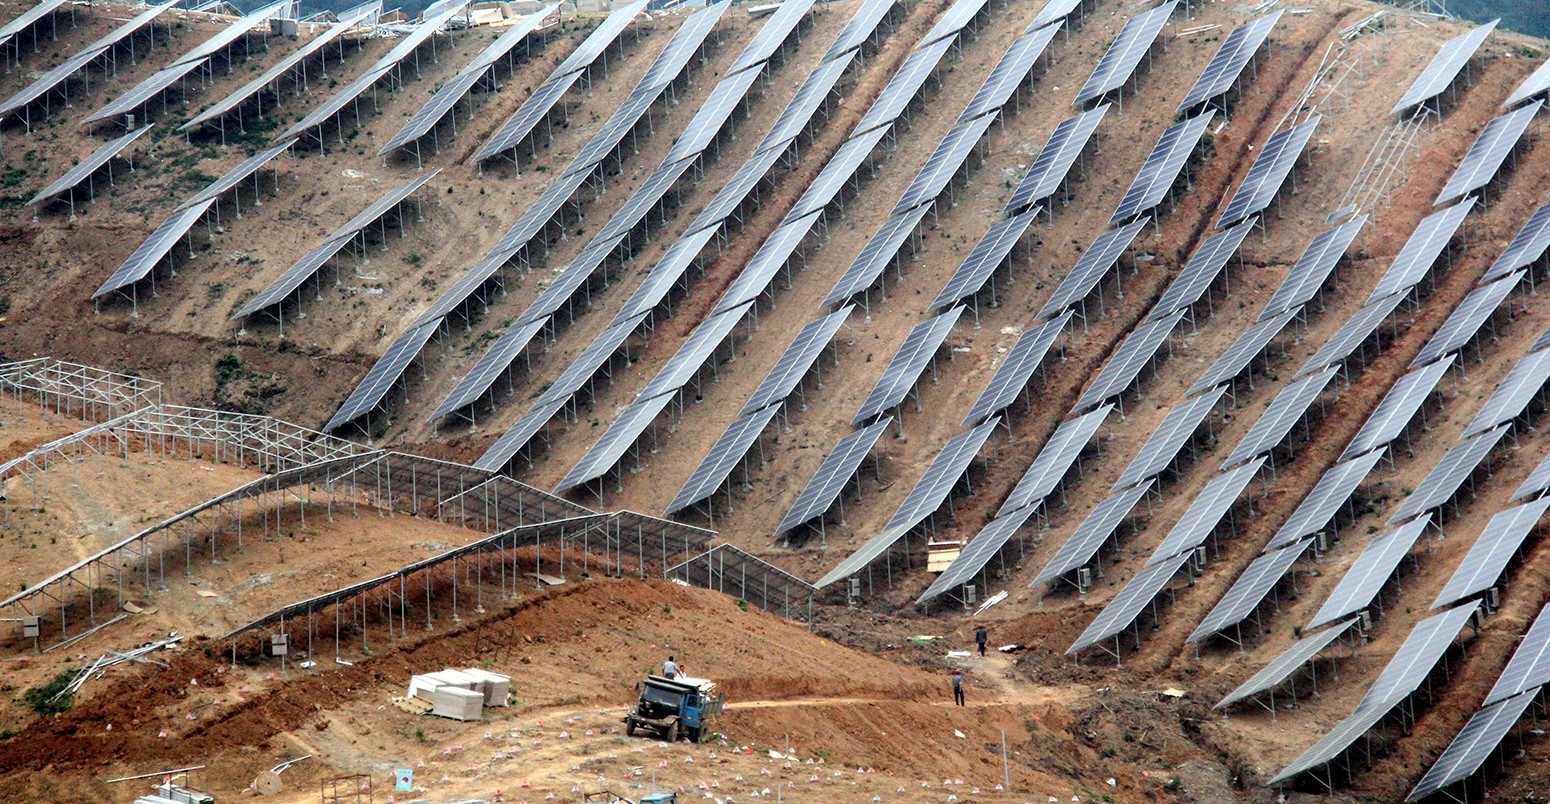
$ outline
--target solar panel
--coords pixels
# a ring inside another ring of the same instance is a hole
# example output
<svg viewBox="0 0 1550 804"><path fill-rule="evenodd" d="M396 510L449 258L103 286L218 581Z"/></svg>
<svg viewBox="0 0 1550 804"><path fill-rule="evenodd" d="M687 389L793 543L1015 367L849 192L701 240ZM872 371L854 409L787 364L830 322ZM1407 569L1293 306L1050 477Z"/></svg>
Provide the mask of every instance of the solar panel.
<svg viewBox="0 0 1550 804"><path fill-rule="evenodd" d="M810 370L854 308L848 306L805 324L761 382L739 412L738 416L746 416L787 398Z"/></svg>
<svg viewBox="0 0 1550 804"><path fill-rule="evenodd" d="M246 317L280 302L300 287L351 241L361 230L385 215L391 209L404 201L415 191L439 174L439 168L393 189L325 238L320 243L290 266L274 281L231 316L233 320Z"/></svg>
<svg viewBox="0 0 1550 804"><path fill-rule="evenodd" d="M1339 369L1332 366L1323 371L1301 379L1283 388L1220 466L1225 469L1260 455L1268 454L1281 443L1319 397Z"/></svg>
<svg viewBox="0 0 1550 804"><path fill-rule="evenodd" d="M955 43L955 37L948 37L920 47L910 54L853 130L850 137L854 138L892 123L903 114L942 58Z"/></svg>
<svg viewBox="0 0 1550 804"><path fill-rule="evenodd" d="M678 390L692 379L741 320L749 309L748 304L730 311L713 316L700 324L693 330L680 348L640 393L639 399L644 399Z"/></svg>
<svg viewBox="0 0 1550 804"><path fill-rule="evenodd" d="M1186 395L1194 395L1226 384L1238 376L1286 326L1296 316L1297 310L1287 310L1278 315L1258 322L1242 333L1239 337L1187 391Z"/></svg>
<svg viewBox="0 0 1550 804"><path fill-rule="evenodd" d="M1332 761L1343 753L1384 717L1388 711L1384 709L1359 710L1338 723L1271 780L1268 784L1273 786L1289 780L1304 772Z"/></svg>
<svg viewBox="0 0 1550 804"><path fill-rule="evenodd" d="M1150 220L1147 216L1121 227L1104 232L1085 250L1036 316L1041 319L1051 318L1069 309L1090 294Z"/></svg>
<svg viewBox="0 0 1550 804"><path fill-rule="evenodd" d="M1535 695L1525 695L1486 706L1472 716L1455 738L1432 765L1407 797L1405 801L1418 801L1476 773L1534 701Z"/></svg>
<svg viewBox="0 0 1550 804"><path fill-rule="evenodd" d="M1037 205L1013 217L999 221L993 225L971 251L927 309L930 313L946 308L978 293L1011 252L1041 210Z"/></svg>
<svg viewBox="0 0 1550 804"><path fill-rule="evenodd" d="M996 120L997 114L990 113L956 126L948 132L906 189L890 214L898 215L910 209L927 203L938 197L967 160L970 154L988 128Z"/></svg>
<svg viewBox="0 0 1550 804"><path fill-rule="evenodd" d="M1539 499L1498 512L1490 520L1432 604L1431 609L1440 609L1481 593L1498 584L1509 563L1550 507L1550 498Z"/></svg>
<svg viewBox="0 0 1550 804"><path fill-rule="evenodd" d="M1446 354L1458 351L1476 335L1480 328L1518 284L1525 272L1519 271L1507 277L1474 290L1459 304L1432 337L1427 342L1410 365L1413 368L1438 359Z"/></svg>
<svg viewBox="0 0 1550 804"><path fill-rule="evenodd" d="M46 71L26 87L0 104L0 117L8 116L13 112L25 107L59 86L108 50L153 22L157 17L177 4L178 0L171 0L162 4L150 6L133 18L84 48L57 66Z"/></svg>
<svg viewBox="0 0 1550 804"><path fill-rule="evenodd" d="M1177 0L1170 0L1164 4L1135 16L1128 21L1076 96L1075 103L1082 104L1123 86L1130 78L1143 56L1147 53L1178 4Z"/></svg>
<svg viewBox="0 0 1550 804"><path fill-rule="evenodd" d="M1357 311L1315 353L1298 371L1296 376L1301 377L1341 363L1375 332L1382 322L1387 319L1404 299L1404 294L1393 294L1368 304Z"/></svg>
<svg viewBox="0 0 1550 804"><path fill-rule="evenodd" d="M1149 566L1168 560L1170 556L1185 555L1206 540L1227 514L1234 503L1264 464L1265 458L1259 458L1247 464L1213 477L1193 500L1186 511L1146 561Z"/></svg>
<svg viewBox="0 0 1550 804"><path fill-rule="evenodd" d="M759 145L755 148L755 157L783 152L787 147L810 122L816 110L820 107L849 68L854 57L827 62L809 74Z"/></svg>
<svg viewBox="0 0 1550 804"><path fill-rule="evenodd" d="M830 306L844 302L870 289L876 282L932 207L930 203L914 208L887 220L867 243L862 250L822 301L822 306Z"/></svg>
<svg viewBox="0 0 1550 804"><path fill-rule="evenodd" d="M627 232L618 232L609 237L603 237L600 231L598 236L588 243L573 261L565 265L540 291L534 299L515 320L514 324L519 325L547 319L556 312L564 308L566 304L587 281L591 275L624 240Z"/></svg>
<svg viewBox="0 0 1550 804"><path fill-rule="evenodd" d="M1036 510L1030 507L1018 510L997 518L986 524L969 542L951 563L928 587L915 602L918 606L963 583L976 575L1027 522Z"/></svg>
<svg viewBox="0 0 1550 804"><path fill-rule="evenodd" d="M632 94L658 91L672 82L694 56L709 34L729 6L725 4L716 4L695 11L679 28L661 53L648 68Z"/></svg>
<svg viewBox="0 0 1550 804"><path fill-rule="evenodd" d="M756 71L745 71L724 79L716 85L699 110L673 145L663 160L664 165L698 156L705 151L760 77L760 73Z"/></svg>
<svg viewBox="0 0 1550 804"><path fill-rule="evenodd" d="M1484 187L1494 178L1502 163L1520 140L1527 126L1543 105L1541 101L1535 102L1491 120L1484 128L1463 158L1434 203L1439 205Z"/></svg>
<svg viewBox="0 0 1550 804"><path fill-rule="evenodd" d="M1356 614L1371 607L1385 583L1393 574L1430 522L1432 517L1428 514L1374 537L1353 562L1304 630L1311 630Z"/></svg>
<svg viewBox="0 0 1550 804"><path fill-rule="evenodd" d="M921 45L929 44L945 37L953 36L963 30L986 5L987 0L957 0L938 20L931 30L922 38Z"/></svg>
<svg viewBox="0 0 1550 804"><path fill-rule="evenodd" d="M1550 244L1550 203L1538 208L1483 277L1481 281L1488 281L1504 276L1538 261L1543 257Z"/></svg>
<svg viewBox="0 0 1550 804"><path fill-rule="evenodd" d="M1007 215L1025 210L1055 194L1068 175L1071 168L1087 145L1112 104L1105 103L1066 119L1057 125L1010 197L1004 209Z"/></svg>
<svg viewBox="0 0 1550 804"><path fill-rule="evenodd" d="M1266 550L1277 549L1315 534L1325 528L1339 509L1351 496L1383 456L1385 450L1381 448L1346 461L1338 463L1326 470L1317 483L1266 545Z"/></svg>
<svg viewBox="0 0 1550 804"><path fill-rule="evenodd" d="M513 149L537 127L565 94L584 75L580 70L560 75L553 75L531 93L522 104L486 141L474 158L476 162L485 161L505 151Z"/></svg>
<svg viewBox="0 0 1550 804"><path fill-rule="evenodd" d="M1183 447L1215 407L1225 392L1225 388L1217 388L1214 392L1190 399L1173 406L1110 489L1110 494L1135 485L1159 474L1170 465Z"/></svg>
<svg viewBox="0 0 1550 804"><path fill-rule="evenodd" d="M885 526L881 534L873 538L813 584L820 589L859 572L938 509L967 469L972 460L1000 422L999 418L994 418L973 429L951 438L937 455Z"/></svg>
<svg viewBox="0 0 1550 804"><path fill-rule="evenodd" d="M1177 109L1182 112L1227 93L1268 36L1284 12L1277 9L1273 14L1258 18L1233 30L1227 37Z"/></svg>
<svg viewBox="0 0 1550 804"><path fill-rule="evenodd" d="M602 436L572 468L555 488L555 493L560 493L600 478L613 469L626 452L656 419L673 399L673 394L665 393L655 397L637 400L623 410Z"/></svg>
<svg viewBox="0 0 1550 804"><path fill-rule="evenodd" d="M63 176L51 183L27 202L29 206L38 204L61 195L73 189L116 156L152 127L149 125L125 134L106 143L66 172Z"/></svg>
<svg viewBox="0 0 1550 804"><path fill-rule="evenodd" d="M1143 164L1109 221L1112 227L1159 206L1175 182L1215 115L1215 110L1208 110L1199 115L1172 126L1165 130Z"/></svg>
<svg viewBox="0 0 1550 804"><path fill-rule="evenodd" d="M1391 111L1396 114L1430 100L1443 92L1452 82L1484 41L1495 28L1499 20L1494 20L1488 23L1449 40L1441 48Z"/></svg>
<svg viewBox="0 0 1550 804"><path fill-rule="evenodd" d="M641 223L693 164L693 159L667 160L648 176L630 197L609 219L594 237L593 242L610 239L627 234ZM596 267L595 263L585 271L590 274Z"/></svg>
<svg viewBox="0 0 1550 804"><path fill-rule="evenodd" d="M1026 386L1033 373L1037 370L1068 322L1072 313L1068 311L1059 318L1039 325L1024 332L1007 354L971 408L963 423L967 426L976 424L1011 405Z"/></svg>
<svg viewBox="0 0 1550 804"><path fill-rule="evenodd" d="M1532 73L1526 77L1503 104L1503 108L1509 108L1523 101L1540 94L1550 91L1550 59L1543 63Z"/></svg>
<svg viewBox="0 0 1550 804"><path fill-rule="evenodd" d="M886 417L841 439L821 463L814 475L801 491L775 531L776 535L787 532L821 515L831 507L843 488L877 440L892 421L892 417Z"/></svg>
<svg viewBox="0 0 1550 804"><path fill-rule="evenodd" d="M1396 524L1424 512L1441 506L1453 497L1466 479L1470 476L1508 429L1509 425L1503 425L1466 440L1449 449L1433 469L1400 504L1387 523Z"/></svg>
<svg viewBox="0 0 1550 804"><path fill-rule="evenodd" d="M242 161L215 181L183 203L178 209L194 206L207 201L213 201L260 169L294 145L295 140L287 140L264 150Z"/></svg>
<svg viewBox="0 0 1550 804"><path fill-rule="evenodd" d="M163 90L203 65L209 57L224 50L255 28L290 8L291 0L282 0L247 14L218 32L84 119L80 125L87 126L100 121L116 118L139 107Z"/></svg>
<svg viewBox="0 0 1550 804"><path fill-rule="evenodd" d="M1261 322L1310 302L1325 283L1339 261L1369 219L1364 214L1317 236L1309 244L1260 314Z"/></svg>
<svg viewBox="0 0 1550 804"><path fill-rule="evenodd" d="M780 225L760 247L754 256L728 287L713 310L713 314L723 313L732 308L750 303L765 291L811 231L821 213L816 211L802 218L790 220Z"/></svg>
<svg viewBox="0 0 1550 804"><path fill-rule="evenodd" d="M1156 320L1178 310L1190 307L1203 296L1257 222L1257 218L1250 217L1230 229L1216 233L1199 246L1180 273L1170 284L1152 308L1148 320Z"/></svg>
<svg viewBox="0 0 1550 804"><path fill-rule="evenodd" d="M1550 329L1547 329L1536 341L1530 348L1531 352L1544 349L1550 345Z"/></svg>
<svg viewBox="0 0 1550 804"><path fill-rule="evenodd" d="M1097 552L1150 489L1155 481L1149 478L1140 484L1111 495L1102 500L1074 531L1038 575L1032 585L1045 583L1092 562Z"/></svg>
<svg viewBox="0 0 1550 804"><path fill-rule="evenodd" d="M433 411L428 420L436 421L477 401L490 389L547 325L547 320L540 319L523 323L515 323L503 332L458 382L454 388Z"/></svg>
<svg viewBox="0 0 1550 804"><path fill-rule="evenodd" d="M756 154L743 164L732 177L717 193L710 203L705 206L686 229L682 239L698 235L706 229L714 230L736 211L753 189L765 177L783 153L778 149Z"/></svg>
<svg viewBox="0 0 1550 804"><path fill-rule="evenodd" d="M823 63L829 63L856 49L871 36L880 22L894 7L899 0L865 0L823 57Z"/></svg>
<svg viewBox="0 0 1550 804"><path fill-rule="evenodd" d="M322 431L329 432L366 415L379 404L438 328L438 324L428 324L409 330L394 341L383 355L372 367L325 426Z"/></svg>
<svg viewBox="0 0 1550 804"><path fill-rule="evenodd" d="M648 5L648 0L639 1L614 9L561 64L550 77L583 71L604 52Z"/></svg>
<svg viewBox="0 0 1550 804"><path fill-rule="evenodd" d="M651 269L614 318L613 323L645 314L662 302L700 253L719 231L718 227L710 227L685 236L674 242L662 258Z"/></svg>
<svg viewBox="0 0 1550 804"><path fill-rule="evenodd" d="M223 117L285 76L304 61L352 29L381 13L377 5L366 4L353 10L303 45L272 65L261 74L215 103L178 128L179 131L187 131Z"/></svg>
<svg viewBox="0 0 1550 804"><path fill-rule="evenodd" d="M997 512L998 517L1019 510L1036 506L1055 490L1112 410L1113 405L1104 405L1084 415L1061 423L1043 447Z"/></svg>
<svg viewBox="0 0 1550 804"><path fill-rule="evenodd" d="M781 406L778 402L770 406L741 417L728 426L665 511L665 515L671 515L711 497L726 481L736 466L741 462Z"/></svg>
<svg viewBox="0 0 1550 804"><path fill-rule="evenodd" d="M783 223L793 221L820 211L834 198L888 132L885 126L850 139L838 149L786 216Z"/></svg>
<svg viewBox="0 0 1550 804"><path fill-rule="evenodd" d="M519 44L559 7L560 3L553 3L520 19L489 44L449 81L440 87L379 151L380 156L422 137L429 132L476 83L486 75L491 67Z"/></svg>
<svg viewBox="0 0 1550 804"><path fill-rule="evenodd" d="M1482 706L1488 706L1511 697L1520 695L1550 683L1550 603L1541 611L1519 643L1512 657L1483 701Z"/></svg>
<svg viewBox="0 0 1550 804"><path fill-rule="evenodd" d="M959 123L999 110L1007 103L1026 79L1034 64L1044 52L1059 28L1052 26L1036 30L1028 30L1016 39L988 76L958 119Z"/></svg>
<svg viewBox="0 0 1550 804"><path fill-rule="evenodd" d="M1456 355L1448 355L1443 359L1402 376L1389 391L1338 459L1342 461L1392 442L1402 432L1454 362Z"/></svg>
<svg viewBox="0 0 1550 804"><path fill-rule="evenodd" d="M1222 709L1277 686L1296 670L1341 636L1354 624L1354 620L1331 629L1304 637L1284 651L1253 676L1214 705L1214 709Z"/></svg>
<svg viewBox="0 0 1550 804"><path fill-rule="evenodd" d="M188 61L173 64L158 71L82 120L80 125L84 127L106 120L116 120L148 102L159 93L171 87L203 66L204 61Z"/></svg>
<svg viewBox="0 0 1550 804"><path fill-rule="evenodd" d="M18 35L30 28L42 19L56 11L65 5L66 0L42 0L41 2L27 9L0 28L0 45L6 44Z"/></svg>
<svg viewBox="0 0 1550 804"><path fill-rule="evenodd" d="M1292 566L1313 542L1309 539L1293 545L1261 555L1250 564L1186 640L1190 643L1198 642L1234 626L1248 618Z"/></svg>
<svg viewBox="0 0 1550 804"><path fill-rule="evenodd" d="M1464 218L1474 207L1477 198L1471 197L1451 207L1427 216L1418 226L1369 297L1368 302L1390 295L1407 291L1421 280L1451 240Z"/></svg>
<svg viewBox="0 0 1550 804"><path fill-rule="evenodd" d="M451 22L454 17L464 12L460 5L450 4L432 16L424 16L399 42L374 64L329 98L316 106L299 121L288 128L276 141L293 138L322 126L374 85Z"/></svg>
<svg viewBox="0 0 1550 804"><path fill-rule="evenodd" d="M1323 117L1317 114L1307 120L1270 136L1243 181L1234 193L1217 223L1217 228L1238 222L1267 208L1292 170Z"/></svg>
<svg viewBox="0 0 1550 804"><path fill-rule="evenodd" d="M1082 5L1083 0L1049 0L1030 24L1029 29L1039 29L1064 20L1078 8Z"/></svg>
<svg viewBox="0 0 1550 804"><path fill-rule="evenodd" d="M158 226L93 294L95 300L147 278L158 262L167 255L181 237L202 219L215 200L211 199L192 205L179 208Z"/></svg>
<svg viewBox="0 0 1550 804"><path fill-rule="evenodd" d="M1359 712L1375 710L1387 711L1418 688L1457 636L1461 628L1468 623L1478 606L1478 602L1432 616L1418 623L1355 708Z"/></svg>
<svg viewBox="0 0 1550 804"><path fill-rule="evenodd" d="M915 325L893 356L852 420L852 424L859 425L901 404L943 344L961 315L964 308L959 307Z"/></svg>
<svg viewBox="0 0 1550 804"><path fill-rule="evenodd" d="M1078 413L1124 392L1137 378L1146 365L1151 361L1182 318L1185 311L1179 310L1162 319L1151 321L1136 328L1117 350L1084 391L1071 412Z"/></svg>
<svg viewBox="0 0 1550 804"><path fill-rule="evenodd" d="M729 76L762 65L776 52L787 38L800 24L817 0L796 0L789 3L782 3L759 30L734 63L725 73Z"/></svg>
<svg viewBox="0 0 1550 804"><path fill-rule="evenodd" d="M1517 362L1488 398L1475 418L1466 426L1462 438L1468 438L1516 418L1542 389L1550 374L1550 352L1533 352Z"/></svg>
<svg viewBox="0 0 1550 804"><path fill-rule="evenodd" d="M1146 607L1189 560L1187 551L1161 562L1149 565L1140 571L1126 584L1066 651L1066 655L1072 655L1088 647L1117 636L1130 626Z"/></svg>

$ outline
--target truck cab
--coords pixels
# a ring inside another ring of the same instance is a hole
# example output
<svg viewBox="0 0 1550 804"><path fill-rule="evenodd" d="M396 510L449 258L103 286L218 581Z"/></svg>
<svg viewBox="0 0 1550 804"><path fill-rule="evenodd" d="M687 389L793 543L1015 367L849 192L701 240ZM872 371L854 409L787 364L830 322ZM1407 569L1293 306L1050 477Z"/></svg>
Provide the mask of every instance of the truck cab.
<svg viewBox="0 0 1550 804"><path fill-rule="evenodd" d="M626 734L633 736L637 730L646 729L658 734L670 742L676 742L681 735L693 742L700 742L705 735L708 721L721 713L725 696L717 690L715 683L706 679L686 678L671 679L654 675L649 677L641 684L638 702L625 716Z"/></svg>

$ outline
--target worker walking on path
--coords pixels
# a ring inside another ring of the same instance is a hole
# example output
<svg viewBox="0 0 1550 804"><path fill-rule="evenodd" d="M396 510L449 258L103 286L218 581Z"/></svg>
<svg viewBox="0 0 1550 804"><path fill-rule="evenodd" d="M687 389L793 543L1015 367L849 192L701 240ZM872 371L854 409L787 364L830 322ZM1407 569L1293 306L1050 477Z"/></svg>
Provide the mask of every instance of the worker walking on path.
<svg viewBox="0 0 1550 804"><path fill-rule="evenodd" d="M679 668L675 661L673 656L670 655L663 665L662 676L669 679L676 679L679 674Z"/></svg>
<svg viewBox="0 0 1550 804"><path fill-rule="evenodd" d="M985 658L988 639L988 633L985 625L979 625L975 632L975 638L980 656Z"/></svg>
<svg viewBox="0 0 1550 804"><path fill-rule="evenodd" d="M952 689L956 706L965 706L965 698L963 688L963 678L961 670L954 670L952 677Z"/></svg>

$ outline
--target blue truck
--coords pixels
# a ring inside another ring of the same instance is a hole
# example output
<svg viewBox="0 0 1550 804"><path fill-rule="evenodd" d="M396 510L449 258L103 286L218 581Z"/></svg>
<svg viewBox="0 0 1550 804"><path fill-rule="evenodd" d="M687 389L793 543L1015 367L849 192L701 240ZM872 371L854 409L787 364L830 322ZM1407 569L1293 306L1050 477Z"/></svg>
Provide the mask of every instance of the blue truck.
<svg viewBox="0 0 1550 804"><path fill-rule="evenodd" d="M670 679L652 674L641 684L639 701L625 715L626 733L633 737L639 730L647 730L671 742L677 742L680 736L698 744L707 734L709 722L721 713L726 696L717 690L714 682L705 679L689 678Z"/></svg>

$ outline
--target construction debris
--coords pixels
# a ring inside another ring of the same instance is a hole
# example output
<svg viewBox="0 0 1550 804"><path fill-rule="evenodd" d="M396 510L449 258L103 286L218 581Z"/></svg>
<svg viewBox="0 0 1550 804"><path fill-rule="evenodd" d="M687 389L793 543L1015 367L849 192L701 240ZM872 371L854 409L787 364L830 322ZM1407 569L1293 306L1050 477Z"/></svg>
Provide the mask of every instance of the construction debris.
<svg viewBox="0 0 1550 804"><path fill-rule="evenodd" d="M109 651L90 665L83 668L74 679L53 697L57 698L67 694L75 695L87 681L101 676L107 668L124 662L154 664L164 667L169 665L152 659L143 658L148 654L170 646L181 641L182 637L176 635L164 640L148 644L126 652Z"/></svg>

